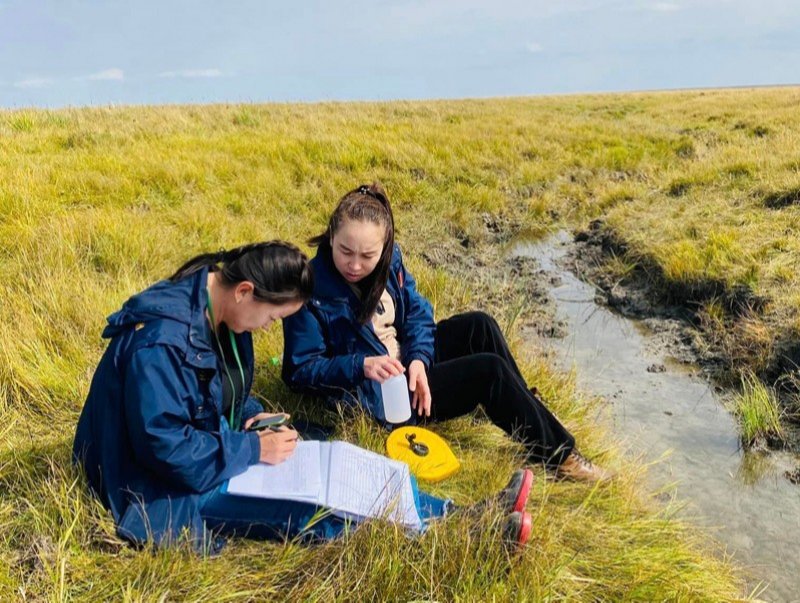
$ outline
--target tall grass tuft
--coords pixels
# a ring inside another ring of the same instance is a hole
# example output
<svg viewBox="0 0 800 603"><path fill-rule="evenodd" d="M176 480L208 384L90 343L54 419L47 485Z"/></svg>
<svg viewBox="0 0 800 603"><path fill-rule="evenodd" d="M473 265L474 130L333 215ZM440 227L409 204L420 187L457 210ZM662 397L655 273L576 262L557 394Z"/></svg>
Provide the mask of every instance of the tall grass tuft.
<svg viewBox="0 0 800 603"><path fill-rule="evenodd" d="M773 389L768 387L752 373L743 376L741 380L741 392L736 396L734 409L741 426L741 436L744 443L749 446L764 441L768 438L782 440L784 436L784 430L780 421L781 413L776 395Z"/></svg>

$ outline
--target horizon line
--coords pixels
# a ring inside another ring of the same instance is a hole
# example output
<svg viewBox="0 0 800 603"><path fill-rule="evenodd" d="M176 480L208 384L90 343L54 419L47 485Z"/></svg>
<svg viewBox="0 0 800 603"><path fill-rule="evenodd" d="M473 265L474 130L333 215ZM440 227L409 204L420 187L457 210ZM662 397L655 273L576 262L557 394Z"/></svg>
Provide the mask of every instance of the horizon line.
<svg viewBox="0 0 800 603"><path fill-rule="evenodd" d="M687 87L566 92L553 92L513 95L474 96L456 97L418 97L383 99L338 99L290 100L234 101L143 103L111 103L76 105L67 104L54 106L40 105L0 106L0 112L31 111L52 111L90 109L108 109L174 107L257 105L312 105L335 104L369 104L412 103L433 103L502 100L551 98L585 96L613 96L643 94L660 94L684 92L741 91L757 89L761 90L793 88L800 88L800 83L786 83L782 84L743 84L709 87Z"/></svg>

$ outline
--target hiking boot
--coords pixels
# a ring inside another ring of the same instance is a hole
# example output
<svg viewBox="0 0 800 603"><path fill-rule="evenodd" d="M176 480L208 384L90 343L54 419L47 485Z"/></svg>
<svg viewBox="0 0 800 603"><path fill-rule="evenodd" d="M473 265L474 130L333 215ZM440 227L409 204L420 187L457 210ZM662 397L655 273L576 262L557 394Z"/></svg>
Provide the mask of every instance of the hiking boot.
<svg viewBox="0 0 800 603"><path fill-rule="evenodd" d="M523 512L532 488L534 476L530 469L525 468L516 470L505 487L497 493L468 507L463 507L454 506L456 511L467 510L473 514L482 514L488 509L494 507L498 508L505 513L518 512Z"/></svg>
<svg viewBox="0 0 800 603"><path fill-rule="evenodd" d="M524 511L526 503L530 494L534 478L533 472L527 468L523 468L515 471L508 483L496 496L502 510L509 513L514 512L520 512Z"/></svg>
<svg viewBox="0 0 800 603"><path fill-rule="evenodd" d="M531 469L524 468L515 470L506 486L496 494L471 505L463 506L455 504L452 500L446 500L443 515L447 516L465 513L476 517L484 513L491 508L499 508L503 513L523 512L529 497L534 479L534 475Z"/></svg>
<svg viewBox="0 0 800 603"><path fill-rule="evenodd" d="M521 550L529 540L532 529L532 518L529 512L513 512L506 519L503 526L503 541L517 551Z"/></svg>
<svg viewBox="0 0 800 603"><path fill-rule="evenodd" d="M567 458L556 469L555 474L558 479L566 479L594 483L608 480L612 477L611 473L597 466L587 459L576 450L573 450Z"/></svg>

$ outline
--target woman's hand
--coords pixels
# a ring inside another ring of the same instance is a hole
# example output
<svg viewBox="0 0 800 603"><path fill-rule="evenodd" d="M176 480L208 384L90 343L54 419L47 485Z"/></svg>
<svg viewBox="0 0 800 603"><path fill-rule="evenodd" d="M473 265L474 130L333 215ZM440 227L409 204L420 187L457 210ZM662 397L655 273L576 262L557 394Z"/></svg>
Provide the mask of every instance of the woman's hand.
<svg viewBox="0 0 800 603"><path fill-rule="evenodd" d="M392 376L399 375L405 372L405 369L400 361L387 355L381 356L367 357L364 361L364 375L368 378L383 383Z"/></svg>
<svg viewBox="0 0 800 603"><path fill-rule="evenodd" d="M430 417L432 400L431 394L424 363L419 360L413 360L409 366L409 390L413 393L411 404L412 409L416 409L419 416Z"/></svg>
<svg viewBox="0 0 800 603"><path fill-rule="evenodd" d="M264 429L258 432L258 436L260 441L260 455L259 460L264 463L275 465L284 461L292 455L297 445L298 435L294 429L286 426L281 426L279 431L274 431L271 429Z"/></svg>
<svg viewBox="0 0 800 603"><path fill-rule="evenodd" d="M282 462L289 458L294 451L298 438L298 433L293 429L282 425L279 432L268 428L258 432L258 436L260 441L260 461L269 464L277 464ZM246 431L253 422L263 419L279 416L284 416L288 420L291 416L286 413L268 413L262 412L252 417L245 422L244 427Z"/></svg>

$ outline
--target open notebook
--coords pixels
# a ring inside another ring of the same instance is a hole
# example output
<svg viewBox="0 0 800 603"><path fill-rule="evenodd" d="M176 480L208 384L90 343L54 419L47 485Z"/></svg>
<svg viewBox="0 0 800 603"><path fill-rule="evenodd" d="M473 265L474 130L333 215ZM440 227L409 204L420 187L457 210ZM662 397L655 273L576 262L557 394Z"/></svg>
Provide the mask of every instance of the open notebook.
<svg viewBox="0 0 800 603"><path fill-rule="evenodd" d="M418 530L423 526L417 510L408 465L344 442L303 441L298 444L293 455L287 460L277 465L259 464L249 467L247 471L230 479L226 490L228 494L275 499L297 500L329 508L336 515L357 520L367 518L384 518Z"/></svg>

